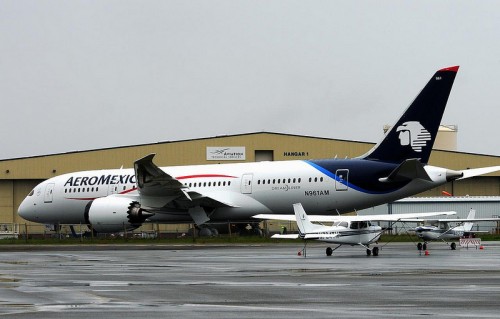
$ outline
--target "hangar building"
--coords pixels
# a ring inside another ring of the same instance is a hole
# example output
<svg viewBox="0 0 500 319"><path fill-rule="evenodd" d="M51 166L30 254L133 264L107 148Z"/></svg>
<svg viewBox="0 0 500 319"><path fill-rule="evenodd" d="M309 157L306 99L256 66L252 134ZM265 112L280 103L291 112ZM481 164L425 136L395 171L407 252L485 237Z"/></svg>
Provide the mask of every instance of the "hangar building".
<svg viewBox="0 0 500 319"><path fill-rule="evenodd" d="M0 224L21 224L36 228L35 224L25 221L17 215L17 209L24 197L41 181L58 175L75 171L133 167L134 161L151 153L156 153L155 162L158 166L169 166L199 164L212 164L234 162L274 161L331 158L351 158L362 155L375 144L363 142L266 132L253 133L174 141L82 151L0 160ZM418 196L440 196L443 191L459 196L471 195L500 196L500 172L461 181L455 181L421 194ZM428 164L457 170L469 168L500 165L500 156L474 154L445 150L433 150ZM208 153L215 148L238 148L244 155L231 158L215 158ZM161 225L161 230L167 231L182 228L178 225ZM156 229L154 225L145 225L140 228L146 230Z"/></svg>

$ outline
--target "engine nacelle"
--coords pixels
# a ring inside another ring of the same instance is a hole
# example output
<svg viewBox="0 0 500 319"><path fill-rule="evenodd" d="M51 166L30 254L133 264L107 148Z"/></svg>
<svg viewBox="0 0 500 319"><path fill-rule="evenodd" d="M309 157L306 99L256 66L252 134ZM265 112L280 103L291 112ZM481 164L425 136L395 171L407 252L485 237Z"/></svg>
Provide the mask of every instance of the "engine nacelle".
<svg viewBox="0 0 500 319"><path fill-rule="evenodd" d="M100 198L90 201L85 210L85 218L95 231L103 233L119 232L122 231L135 229L141 226L144 221L153 214L147 212L142 210L139 203L128 198L122 197L111 196Z"/></svg>

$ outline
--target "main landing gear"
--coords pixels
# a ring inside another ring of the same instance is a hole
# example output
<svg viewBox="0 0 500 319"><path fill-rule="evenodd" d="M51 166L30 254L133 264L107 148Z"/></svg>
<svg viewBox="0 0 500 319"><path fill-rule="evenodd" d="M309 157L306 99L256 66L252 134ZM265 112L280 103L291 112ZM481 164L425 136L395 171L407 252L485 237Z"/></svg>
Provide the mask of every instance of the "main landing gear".
<svg viewBox="0 0 500 319"><path fill-rule="evenodd" d="M373 254L375 257L379 255L379 248L376 246L371 249L370 250L367 246L361 245L364 247L366 247L366 252L367 256L371 256ZM331 256L334 250L338 249L341 245L340 245L332 249L331 247L327 247L326 250L326 254L327 256Z"/></svg>
<svg viewBox="0 0 500 319"><path fill-rule="evenodd" d="M371 249L373 250L368 249L366 250L367 256L371 256L369 255L373 254L374 257L375 255L375 257L379 255L379 248L376 246Z"/></svg>
<svg viewBox="0 0 500 319"><path fill-rule="evenodd" d="M426 242L422 243L419 242L417 245L417 249L420 251L423 250L427 250L427 244ZM456 244L455 242L451 242L450 245L449 244L451 250L456 250Z"/></svg>
<svg viewBox="0 0 500 319"><path fill-rule="evenodd" d="M422 243L419 242L417 245L417 249L420 251L423 250L427 250L427 244L426 242Z"/></svg>

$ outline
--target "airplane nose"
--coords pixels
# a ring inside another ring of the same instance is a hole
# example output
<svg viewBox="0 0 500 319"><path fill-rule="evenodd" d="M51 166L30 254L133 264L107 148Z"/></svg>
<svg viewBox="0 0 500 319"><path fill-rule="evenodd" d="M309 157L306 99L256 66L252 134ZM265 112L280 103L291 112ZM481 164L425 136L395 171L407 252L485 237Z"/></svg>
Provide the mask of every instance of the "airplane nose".
<svg viewBox="0 0 500 319"><path fill-rule="evenodd" d="M18 209L18 215L24 219L32 222L35 216L36 204L31 198L27 197L21 203Z"/></svg>

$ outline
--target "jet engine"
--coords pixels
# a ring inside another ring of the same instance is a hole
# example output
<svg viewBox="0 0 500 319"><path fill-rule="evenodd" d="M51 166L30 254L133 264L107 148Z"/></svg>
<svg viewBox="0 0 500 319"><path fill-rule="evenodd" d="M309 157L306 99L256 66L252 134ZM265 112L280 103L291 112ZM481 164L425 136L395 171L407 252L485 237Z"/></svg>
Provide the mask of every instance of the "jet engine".
<svg viewBox="0 0 500 319"><path fill-rule="evenodd" d="M117 197L111 196L96 199L88 203L85 210L85 218L88 224L90 224L95 231L103 233L119 232L126 230L132 230L140 227L147 218L155 215L142 209L140 203L129 198L123 197Z"/></svg>

